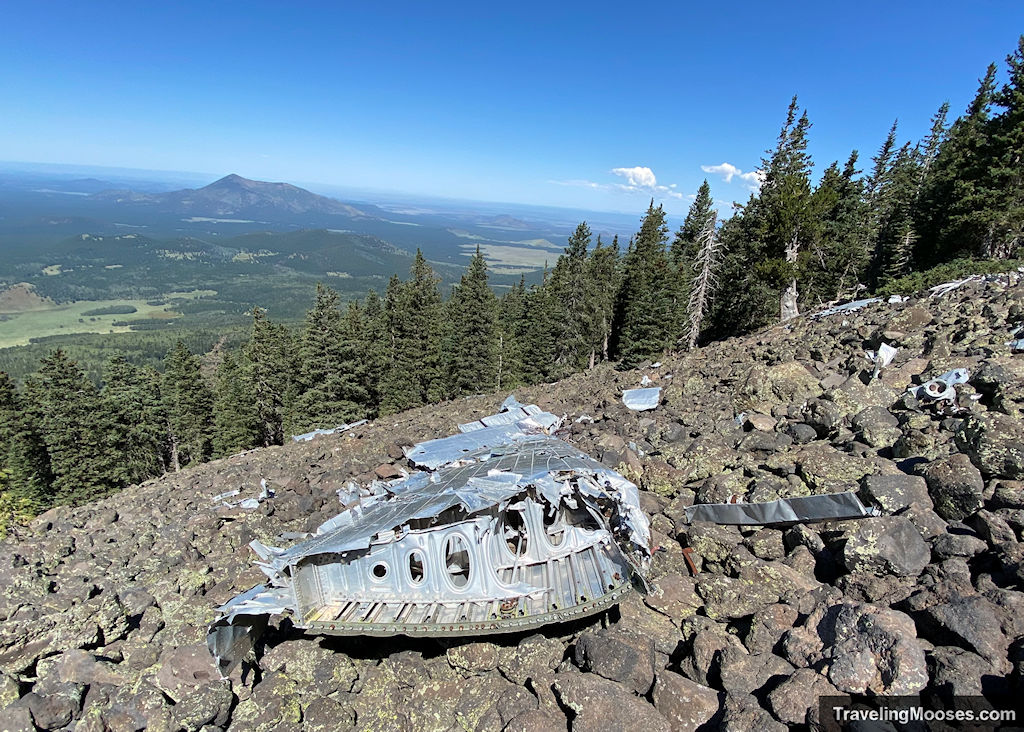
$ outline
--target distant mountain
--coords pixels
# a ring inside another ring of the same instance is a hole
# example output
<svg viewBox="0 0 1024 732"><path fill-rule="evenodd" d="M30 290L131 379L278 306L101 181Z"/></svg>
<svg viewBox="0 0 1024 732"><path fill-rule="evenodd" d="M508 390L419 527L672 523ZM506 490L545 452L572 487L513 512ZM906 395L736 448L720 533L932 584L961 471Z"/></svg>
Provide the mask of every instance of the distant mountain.
<svg viewBox="0 0 1024 732"><path fill-rule="evenodd" d="M162 211L187 216L197 216L215 218L238 218L271 217L283 215L322 214L361 217L367 215L355 207L286 183L256 181L230 174L204 187L156 194L125 190L109 190L95 194L90 198L103 201L141 206L153 206Z"/></svg>

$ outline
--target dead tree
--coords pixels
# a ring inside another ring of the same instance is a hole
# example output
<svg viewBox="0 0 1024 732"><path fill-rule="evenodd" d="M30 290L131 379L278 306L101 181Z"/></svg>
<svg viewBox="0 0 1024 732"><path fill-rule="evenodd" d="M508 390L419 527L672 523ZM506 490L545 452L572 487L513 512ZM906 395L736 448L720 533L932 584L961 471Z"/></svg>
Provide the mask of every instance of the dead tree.
<svg viewBox="0 0 1024 732"><path fill-rule="evenodd" d="M794 276L787 287L782 293L780 299L780 313L782 322L797 316L799 312L797 303L798 299L797 281ZM785 254L786 262L792 265L796 264L799 248L799 242L798 238L799 230L794 230L793 234L786 247Z"/></svg>
<svg viewBox="0 0 1024 732"><path fill-rule="evenodd" d="M688 305L690 326L687 349L691 350L695 347L712 296L717 285L716 271L721 259L722 247L716 236L716 224L717 216L715 211L710 211L698 240L699 248L694 267L695 272Z"/></svg>

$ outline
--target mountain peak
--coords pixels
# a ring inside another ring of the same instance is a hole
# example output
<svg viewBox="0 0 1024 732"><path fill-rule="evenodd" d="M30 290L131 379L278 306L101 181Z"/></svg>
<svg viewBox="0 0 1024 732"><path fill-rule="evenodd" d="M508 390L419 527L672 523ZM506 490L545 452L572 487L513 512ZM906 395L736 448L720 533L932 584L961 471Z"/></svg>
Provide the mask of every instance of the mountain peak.
<svg viewBox="0 0 1024 732"><path fill-rule="evenodd" d="M221 178L206 186L206 188L212 188L227 185L239 185L246 186L258 183L258 182L243 177L235 173L231 173Z"/></svg>

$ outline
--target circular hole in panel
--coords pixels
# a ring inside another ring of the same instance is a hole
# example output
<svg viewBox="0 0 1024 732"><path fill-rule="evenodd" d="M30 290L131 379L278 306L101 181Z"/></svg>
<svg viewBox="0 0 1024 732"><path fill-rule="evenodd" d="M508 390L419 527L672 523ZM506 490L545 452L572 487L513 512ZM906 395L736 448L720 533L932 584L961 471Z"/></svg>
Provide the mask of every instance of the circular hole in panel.
<svg viewBox="0 0 1024 732"><path fill-rule="evenodd" d="M380 562L372 566L371 572L372 576L376 579L382 579L386 577L388 573L388 568L386 564Z"/></svg>

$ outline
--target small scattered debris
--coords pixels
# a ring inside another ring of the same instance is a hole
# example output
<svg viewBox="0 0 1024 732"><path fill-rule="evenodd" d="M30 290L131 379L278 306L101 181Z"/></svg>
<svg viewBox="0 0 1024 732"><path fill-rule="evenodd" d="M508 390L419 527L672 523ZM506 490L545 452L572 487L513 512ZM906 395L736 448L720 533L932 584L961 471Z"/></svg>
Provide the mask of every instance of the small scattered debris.
<svg viewBox="0 0 1024 732"><path fill-rule="evenodd" d="M878 351L867 351L866 357L876 365L872 376L872 380L879 378L881 370L889 365L897 354L898 349L888 344L883 342L879 347Z"/></svg>
<svg viewBox="0 0 1024 732"><path fill-rule="evenodd" d="M343 425L330 429L318 429L299 435L292 436L292 441L297 442L312 441L316 436L327 435L345 432L368 423L369 420L363 419L352 423Z"/></svg>
<svg viewBox="0 0 1024 732"><path fill-rule="evenodd" d="M908 391L919 401L926 403L933 403L941 407L951 407L956 405L957 392L954 386L968 382L969 376L969 370L965 368L958 368L949 371L921 385L909 387Z"/></svg>
<svg viewBox="0 0 1024 732"><path fill-rule="evenodd" d="M661 391L661 387L653 387L649 388L645 388L626 390L623 392L622 401L627 408L636 411L645 411L655 409L659 403Z"/></svg>
<svg viewBox="0 0 1024 732"><path fill-rule="evenodd" d="M815 313L810 316L813 320L826 317L839 313L846 313L855 312L869 305L876 303L881 302L881 298L869 298L850 302L832 306L822 311Z"/></svg>

